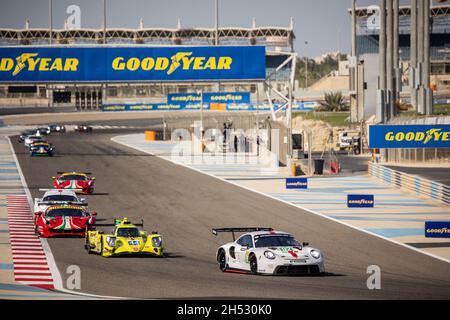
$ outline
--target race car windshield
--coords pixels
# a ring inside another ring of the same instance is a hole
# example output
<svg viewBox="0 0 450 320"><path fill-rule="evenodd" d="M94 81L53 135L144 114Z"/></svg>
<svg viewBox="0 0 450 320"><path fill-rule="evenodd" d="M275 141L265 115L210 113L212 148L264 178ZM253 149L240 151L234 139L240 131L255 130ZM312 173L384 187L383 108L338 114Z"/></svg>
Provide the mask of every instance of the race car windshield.
<svg viewBox="0 0 450 320"><path fill-rule="evenodd" d="M118 228L117 231L117 236L122 237L139 237L140 235L140 233L138 229L136 228Z"/></svg>
<svg viewBox="0 0 450 320"><path fill-rule="evenodd" d="M85 215L84 211L80 209L70 208L63 208L61 209L53 209L49 211L46 213L46 217L58 217L62 216L75 217L84 217Z"/></svg>
<svg viewBox="0 0 450 320"><path fill-rule="evenodd" d="M255 247L273 247L292 246L300 246L300 243L294 238L290 236L284 236L275 235L271 236L261 236L257 238L255 236Z"/></svg>
<svg viewBox="0 0 450 320"><path fill-rule="evenodd" d="M76 202L77 200L77 198L73 196L69 195L50 195L43 198L44 203L45 202L50 201L56 201L67 202L71 201L72 202Z"/></svg>
<svg viewBox="0 0 450 320"><path fill-rule="evenodd" d="M64 175L66 176L62 176L58 179L62 181L71 180L87 180L87 177L82 175Z"/></svg>

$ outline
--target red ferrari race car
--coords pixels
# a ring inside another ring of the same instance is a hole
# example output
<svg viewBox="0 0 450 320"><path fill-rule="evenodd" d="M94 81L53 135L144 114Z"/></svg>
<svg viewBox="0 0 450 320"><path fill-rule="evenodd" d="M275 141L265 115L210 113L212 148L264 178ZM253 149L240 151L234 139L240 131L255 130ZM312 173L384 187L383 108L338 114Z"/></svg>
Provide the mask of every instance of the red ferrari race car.
<svg viewBox="0 0 450 320"><path fill-rule="evenodd" d="M93 193L94 189L94 185L95 177L90 177L91 173L89 172L58 172L59 177L52 177L53 183L54 188L59 189L70 189L78 193L89 194Z"/></svg>
<svg viewBox="0 0 450 320"><path fill-rule="evenodd" d="M81 206L64 204L66 205L54 205L49 207L43 212L35 212L35 233L41 237L68 236L77 236L84 237L86 230L89 230L91 225L95 224L95 220L96 212L89 213Z"/></svg>

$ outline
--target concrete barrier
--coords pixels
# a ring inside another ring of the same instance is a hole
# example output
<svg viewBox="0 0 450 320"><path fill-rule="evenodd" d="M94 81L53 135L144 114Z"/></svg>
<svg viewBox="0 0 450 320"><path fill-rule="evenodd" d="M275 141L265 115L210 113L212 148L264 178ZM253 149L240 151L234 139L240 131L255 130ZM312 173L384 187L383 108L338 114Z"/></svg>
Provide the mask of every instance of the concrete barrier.
<svg viewBox="0 0 450 320"><path fill-rule="evenodd" d="M419 176L409 174L394 170L375 162L369 161L368 164L368 172L369 176L373 176L393 185L429 199L434 200L446 205L450 205L450 187L447 186L441 183L426 179Z"/></svg>

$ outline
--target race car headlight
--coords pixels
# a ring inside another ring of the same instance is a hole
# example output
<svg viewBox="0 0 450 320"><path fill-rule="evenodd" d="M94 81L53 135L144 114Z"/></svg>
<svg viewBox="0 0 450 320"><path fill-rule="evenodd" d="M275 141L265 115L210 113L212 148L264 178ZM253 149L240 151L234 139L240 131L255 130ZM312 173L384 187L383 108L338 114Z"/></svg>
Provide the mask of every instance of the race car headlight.
<svg viewBox="0 0 450 320"><path fill-rule="evenodd" d="M319 251L315 250L311 250L310 253L311 256L316 259L319 259L321 255Z"/></svg>
<svg viewBox="0 0 450 320"><path fill-rule="evenodd" d="M153 237L152 240L153 247L160 247L162 242L162 238L160 237Z"/></svg>
<svg viewBox="0 0 450 320"><path fill-rule="evenodd" d="M114 237L108 237L110 236L106 237L106 241L109 246L111 247L115 247L116 243L116 238Z"/></svg>
<svg viewBox="0 0 450 320"><path fill-rule="evenodd" d="M264 254L265 257L272 260L275 259L276 256L275 255L272 251L265 251Z"/></svg>

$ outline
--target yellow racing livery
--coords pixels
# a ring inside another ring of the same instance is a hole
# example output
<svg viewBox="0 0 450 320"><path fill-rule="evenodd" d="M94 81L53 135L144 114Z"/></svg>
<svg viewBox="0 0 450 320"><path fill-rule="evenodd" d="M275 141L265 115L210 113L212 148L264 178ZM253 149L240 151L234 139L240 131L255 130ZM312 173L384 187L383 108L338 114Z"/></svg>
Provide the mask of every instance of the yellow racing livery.
<svg viewBox="0 0 450 320"><path fill-rule="evenodd" d="M159 257L163 256L162 236L154 232L149 235L144 231L139 230L138 226L143 227L143 221L139 224L132 224L126 217L122 219L115 219L114 224L95 224L93 229L86 232L85 248L89 254L96 253L104 257L107 257L123 255L149 255ZM112 233L106 234L103 232L95 229L99 226L114 226Z"/></svg>

